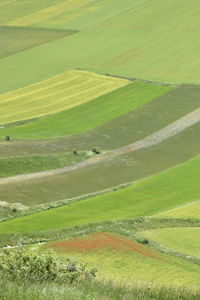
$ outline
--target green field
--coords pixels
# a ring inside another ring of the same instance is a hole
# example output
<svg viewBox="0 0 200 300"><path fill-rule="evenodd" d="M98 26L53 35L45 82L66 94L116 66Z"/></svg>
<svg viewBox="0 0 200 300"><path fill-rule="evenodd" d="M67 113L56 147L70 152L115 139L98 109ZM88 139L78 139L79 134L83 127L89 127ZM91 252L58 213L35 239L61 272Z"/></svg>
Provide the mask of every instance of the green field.
<svg viewBox="0 0 200 300"><path fill-rule="evenodd" d="M98 10L99 18L93 10L86 14L82 24L87 22L86 28L82 25L80 17L66 24L60 28L71 29L82 29L80 33L16 54L1 60L0 66L1 74L1 92L23 87L29 84L52 77L62 72L67 69L77 67L94 71L121 75L165 82L188 83L199 83L200 79L198 53L199 44L198 33L195 29L199 27L199 20L196 15L200 5L197 0L193 0L189 2L186 0L180 1L176 0L172 3L165 0L159 3L155 0L151 1L139 0L135 1L127 0L123 3L119 0L113 0L108 2L104 1L103 9L100 1L97 1L99 6ZM16 24L26 25L25 22L14 23L12 19L17 20L15 15L13 19L12 11L8 17L10 25ZM24 76L16 76L12 69L18 70L20 69ZM35 20L35 25L42 26L41 20ZM68 5L68 1L64 1L60 8L62 10L62 5ZM31 20L30 15L27 10L27 20ZM8 22L2 20L3 24L8 24ZM105 15L104 11L110 12Z"/></svg>
<svg viewBox="0 0 200 300"><path fill-rule="evenodd" d="M189 204L178 207L168 211L164 212L160 214L157 215L160 217L164 217L181 218L192 218L197 219L199 218L200 210L200 202L198 197L197 201L189 203Z"/></svg>
<svg viewBox="0 0 200 300"><path fill-rule="evenodd" d="M170 229L165 228L167 229L162 229L150 230L143 233L143 235L147 238L156 242L168 248L170 248L181 253L182 253L200 258L200 228L188 228Z"/></svg>
<svg viewBox="0 0 200 300"><path fill-rule="evenodd" d="M0 95L0 119L1 124L39 117L61 111L81 104L101 95L121 87L129 83L129 81L117 78L113 78L84 71L73 70L71 71L65 72L53 78L37 83L31 85L24 88Z"/></svg>
<svg viewBox="0 0 200 300"><path fill-rule="evenodd" d="M24 138L36 138L57 137L72 134L76 134L101 125L142 105L170 91L172 87L166 87L158 85L148 84L137 82L130 84L125 80L114 80L109 76L108 83L113 89L118 86L128 84L127 86L123 87L91 101L77 106L73 108L34 122L13 128L2 130L0 130L0 136L4 136L9 135L15 138L17 137ZM75 81L74 89L77 88L81 90L80 82L84 82L84 72L82 77L80 76L79 80L70 81L70 87ZM63 109L73 101L73 106L80 99L81 93L80 95L70 96L70 102L62 105ZM99 86L100 78L97 77L97 81L93 80L95 85ZM92 90L94 97L98 95L99 91ZM35 93L30 97L37 97L37 93ZM102 90L106 91L105 86L101 86ZM63 82L66 90L67 82ZM54 97L56 97L59 93L57 90ZM40 88L38 88L38 94L41 94ZM59 106L59 102L57 98L56 105ZM38 101L41 101L41 96L39 96ZM85 98L81 98L83 102ZM45 89L45 95L47 92ZM61 88L59 84L59 89Z"/></svg>
<svg viewBox="0 0 200 300"><path fill-rule="evenodd" d="M0 298L11 300L31 299L96 300L200 300L200 216L200 138L200 57L199 52L200 2L196 0L51 0L0 0L0 231ZM90 267L98 270L96 279L93 272Z"/></svg>
<svg viewBox="0 0 200 300"><path fill-rule="evenodd" d="M143 180L126 189L93 198L76 203L51 210L38 213L2 223L0 227L0 233L13 232L21 232L45 230L68 227L83 224L100 221L121 219L130 217L150 215L172 208L178 205L192 201L198 198L200 191L198 187L200 159L199 156L194 159L181 165ZM26 184L26 188L30 190L30 186ZM43 188L46 186L43 181ZM23 201L23 193L21 198ZM17 200L17 197L12 198Z"/></svg>
<svg viewBox="0 0 200 300"><path fill-rule="evenodd" d="M38 46L42 44L50 42L67 36L76 33L76 31L70 30L54 30L56 29L50 30L42 29L18 27L6 27L0 26L0 42L2 46L1 45L0 54L0 58L2 58L25 50L31 48Z"/></svg>
<svg viewBox="0 0 200 300"><path fill-rule="evenodd" d="M33 180L23 180L4 183L0 185L2 198L6 198L8 202L12 203L17 201L29 206L45 203L78 196L102 190L124 183L135 181L183 162L199 154L199 146L200 140L198 139L200 127L199 122L180 133L162 142L143 149L118 156L114 158L109 158L109 152L106 159L101 161L100 155L96 158L93 164L83 166L74 170L70 170L60 174L36 178ZM98 164L98 157L100 160ZM123 172L120 170L126 170Z"/></svg>
<svg viewBox="0 0 200 300"><path fill-rule="evenodd" d="M20 174L24 174L28 173L41 171L59 168L65 167L65 166L74 164L90 157L94 154L93 153L78 152L77 155L67 152L67 153L51 155L25 156L18 157L4 158L0 159L0 166L1 164L0 173L0 178L12 176Z"/></svg>
<svg viewBox="0 0 200 300"><path fill-rule="evenodd" d="M198 270L198 266L160 253L145 246L139 244L129 239L119 235L110 234L105 232L98 232L96 233L63 241L57 241L46 244L48 247L53 248L58 254L72 257L74 260L87 262L91 265L95 266L98 270L98 277L120 282L125 281L131 284L137 277L137 280L147 282L151 281L158 284L158 283L166 285L181 285L185 284L187 277L188 284L197 288L200 277ZM146 270L151 270L151 272L146 272Z"/></svg>
<svg viewBox="0 0 200 300"><path fill-rule="evenodd" d="M98 147L107 150L115 149L125 145L130 144L152 134L194 110L199 107L199 99L198 94L200 90L198 86L186 85L173 89L167 93L143 105L104 124L98 127L81 134L70 136L63 138L41 140L39 141L31 140L15 141L11 143L0 141L1 148L0 157L19 155L36 155L67 151L91 149L91 147ZM54 121L56 117L52 116L45 120L37 121L31 124L9 129L0 130L0 136L4 137L8 134L20 133L22 129L31 134L32 128L38 124L42 124L41 128L35 127L35 129L42 131L50 127L52 131L48 131L49 135L55 134L56 130L53 126L49 124L48 119ZM114 94L120 93L119 102L122 103L121 93L130 89L130 93L135 87L135 83L114 92ZM86 104L68 111L70 113L77 112L80 108L82 113ZM82 126L82 122L74 120L74 124L77 124L77 130ZM87 103L88 109L97 101L97 99ZM61 126L63 120L59 119L59 129L62 133L63 128ZM155 87L147 85L144 90L149 91ZM110 95L104 97L100 97L100 101L104 99L110 100ZM102 121L106 116L106 112L101 114ZM86 123L91 117L84 118L83 123ZM139 93L143 84L138 84L139 89ZM142 99L141 97L139 103L136 101L133 105L141 103ZM109 117L111 117L111 108L109 112ZM115 106L119 108L121 104ZM73 114L68 118L73 118ZM97 118L97 110L95 114ZM60 115L65 115L65 112ZM27 130L30 126L30 131ZM100 109L100 102L98 106Z"/></svg>

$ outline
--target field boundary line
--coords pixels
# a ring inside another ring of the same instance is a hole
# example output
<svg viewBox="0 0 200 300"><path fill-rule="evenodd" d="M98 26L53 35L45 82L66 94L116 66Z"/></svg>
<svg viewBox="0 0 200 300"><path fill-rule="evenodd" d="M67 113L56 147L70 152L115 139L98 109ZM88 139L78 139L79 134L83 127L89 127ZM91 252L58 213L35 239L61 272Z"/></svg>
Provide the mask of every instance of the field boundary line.
<svg viewBox="0 0 200 300"><path fill-rule="evenodd" d="M186 129L191 126L199 122L200 122L200 108L199 108L188 114L174 122L149 136L132 144L128 145L112 151L107 152L103 154L90 158L85 161L78 163L74 165L62 168L45 171L18 175L10 177L0 179L0 185L7 184L14 182L20 182L26 180L38 179L65 173L72 171L75 171L82 168L103 162L107 160L114 159L119 156L143 149L145 149L160 143L166 140L171 137L172 137Z"/></svg>

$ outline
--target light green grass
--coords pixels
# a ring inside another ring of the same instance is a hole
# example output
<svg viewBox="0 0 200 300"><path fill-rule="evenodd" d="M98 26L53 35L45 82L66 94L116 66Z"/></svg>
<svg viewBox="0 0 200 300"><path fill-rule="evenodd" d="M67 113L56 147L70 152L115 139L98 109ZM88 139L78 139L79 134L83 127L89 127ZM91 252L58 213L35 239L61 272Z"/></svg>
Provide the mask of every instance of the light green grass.
<svg viewBox="0 0 200 300"><path fill-rule="evenodd" d="M167 228L163 229L149 230L143 233L143 236L164 246L184 254L193 256L200 257L200 228L170 228Z"/></svg>
<svg viewBox="0 0 200 300"><path fill-rule="evenodd" d="M169 92L172 88L158 85L147 84L139 82L135 82L98 98L73 108L34 122L13 128L6 129L0 131L0 136L4 136L9 135L13 137L28 138L38 138L55 137L79 133L103 124L140 106L152 100L157 97ZM113 80L113 87L119 84L127 84L126 80L120 82ZM56 93L54 97L58 97ZM80 87L76 88L80 90ZM95 97L95 90L94 95Z"/></svg>
<svg viewBox="0 0 200 300"><path fill-rule="evenodd" d="M100 161L91 165L83 164L82 168L77 168L76 170L41 178L36 178L33 180L23 180L16 182L14 181L9 184L0 184L1 198L10 203L19 202L29 206L33 206L45 203L50 203L55 201L77 197L90 193L93 193L129 182L138 180L184 162L199 154L200 141L199 136L200 122L180 133L166 140L161 143L148 148L122 155L113 159L109 159L109 154L106 161ZM41 148L50 146L48 144L37 142L36 145ZM176 203L176 206L186 202L182 199L181 203ZM55 139L54 147L57 148L57 139ZM151 211L155 214L159 211ZM14 142L13 146L18 144ZM95 159L98 161L98 157ZM90 149L92 148L93 142Z"/></svg>
<svg viewBox="0 0 200 300"><path fill-rule="evenodd" d="M135 1L129 0L125 2L118 1L112 1L112 5L107 4L104 8L104 12L109 11L109 13L103 22L104 17L100 17L100 21L93 12L86 14L85 21L82 21L89 25L79 33L38 47L12 56L1 60L0 67L1 91L7 91L22 87L37 81L46 79L54 76L60 73L64 70L77 67L94 71L99 72L115 74L164 82L181 83L200 83L200 68L199 51L200 41L198 37L199 18L197 14L200 4L198 0L192 0L188 2L187 0L176 0L172 3L166 0L159 2L155 0L151 1L139 0ZM70 25L70 22L64 25L65 28L75 28L76 21ZM23 76L17 76L13 70L19 70ZM110 15L111 9L115 10L115 16ZM122 10L121 6L125 6L126 10ZM77 24L82 20L77 19ZM118 10L115 5L119 6Z"/></svg>
<svg viewBox="0 0 200 300"><path fill-rule="evenodd" d="M30 85L24 88L20 89L0 95L0 123L3 124L11 122L15 122L21 120L29 119L58 112L78 105L104 94L128 84L130 81L117 78L113 78L84 71L74 70L76 71L71 71L65 72L57 76L41 82Z"/></svg>
<svg viewBox="0 0 200 300"><path fill-rule="evenodd" d="M180 218L195 218L195 219L199 218L200 214L200 201L196 201L173 209L159 214L155 216L161 217L165 217Z"/></svg>
<svg viewBox="0 0 200 300"><path fill-rule="evenodd" d="M77 150L90 150L93 146L106 150L112 150L130 144L150 135L189 113L198 108L199 108L199 98L200 86L184 85L173 89L165 94L137 107L128 113L119 116L95 128L79 134L53 139L35 141L35 139L17 140L11 142L0 141L0 157L31 155L37 155L70 151ZM56 115L48 118L40 123L39 121L26 126L22 126L12 129L12 127L0 130L0 135L3 139L7 135L15 134L21 136L23 130L27 137L34 136L32 129L32 125L38 133L44 130L45 134L52 135L48 130L48 125L52 130L52 134L60 134L54 125L59 124L59 131L63 131L70 126L70 132L83 129L86 124L90 126L107 118L115 115L115 113L120 113L119 109L122 105L121 111L125 111L126 107L125 103L131 103L131 98L125 97L125 94L132 94L132 90L139 95L144 94L148 91L153 91L155 86L148 85L136 82L111 93L80 106L69 110L67 124L57 118ZM127 107L138 105L142 102L143 97L135 99L133 104L127 104ZM95 111L90 110L96 107L95 103L100 108ZM188 139L192 142L190 135L185 138L185 143ZM72 119L77 127L73 128ZM71 113L77 116L77 121ZM55 123L51 125L48 119ZM60 116L67 114L63 111ZM159 90L156 86L155 93ZM38 128L37 124L43 124ZM118 109L115 111L115 104ZM98 116L103 118L99 120ZM114 94L115 98L111 98ZM88 115L89 109L91 113ZM171 87L166 87L166 90ZM106 101L106 108L104 101ZM84 110L87 108L88 112ZM193 142L196 143L198 139Z"/></svg>
<svg viewBox="0 0 200 300"><path fill-rule="evenodd" d="M157 213L184 203L189 202L199 197L200 189L198 184L200 163L200 156L181 165L163 172L154 176L145 179L128 188L115 192L110 193L76 203L66 206L12 220L6 222L0 223L0 233L19 232L45 230L68 227L72 226L100 221L121 219L130 217L150 215Z"/></svg>
<svg viewBox="0 0 200 300"><path fill-rule="evenodd" d="M175 300L179 299L184 300L199 300L199 290L183 287L185 286L179 287L174 286L170 287L158 285L152 285L152 283L141 283L135 282L129 287L123 284L117 285L111 282L98 282L80 283L73 285L66 285L66 283L46 282L38 283L34 282L10 281L4 279L0 279L1 297L7 300L24 300L28 299L35 300L47 300L45 299L53 300L57 299L62 300L119 300L128 300L139 300Z"/></svg>
<svg viewBox="0 0 200 300"><path fill-rule="evenodd" d="M24 11L22 5L14 3L12 5L15 10L9 13L8 8L9 3L3 6L0 14L1 18L1 23L11 26L38 26L48 28L60 28L65 29L66 27L75 29L73 28L83 29L88 27L93 26L106 20L125 11L129 8L136 7L142 3L147 1L137 0L133 3L128 0L124 0L124 2L117 0L97 0L93 1L87 0L79 0L65 1L61 0L41 1L41 4L36 0L35 3L30 3ZM22 4L26 4L25 0L21 0Z"/></svg>
<svg viewBox="0 0 200 300"><path fill-rule="evenodd" d="M72 165L85 159L89 158L92 154L88 153L81 152L76 155L72 153L57 154L53 155L30 156L26 156L6 158L0 159L0 178L5 177L13 176L15 175L41 171L53 169L60 168L70 165Z"/></svg>
<svg viewBox="0 0 200 300"><path fill-rule="evenodd" d="M7 56L12 55L15 53L23 51L30 48L35 47L39 45L53 41L60 38L65 37L71 34L73 34L77 31L68 30L64 31L65 30L50 30L33 28L15 27L1 27L0 25L0 41L1 45L0 54L0 59Z"/></svg>

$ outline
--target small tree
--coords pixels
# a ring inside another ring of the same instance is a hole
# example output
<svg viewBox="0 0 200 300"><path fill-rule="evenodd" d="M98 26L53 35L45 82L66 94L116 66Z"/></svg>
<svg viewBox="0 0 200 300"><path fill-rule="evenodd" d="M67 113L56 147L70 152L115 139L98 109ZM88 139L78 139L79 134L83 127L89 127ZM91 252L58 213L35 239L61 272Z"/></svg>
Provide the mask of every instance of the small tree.
<svg viewBox="0 0 200 300"><path fill-rule="evenodd" d="M10 136L6 136L5 139L5 141L11 141L11 140Z"/></svg>

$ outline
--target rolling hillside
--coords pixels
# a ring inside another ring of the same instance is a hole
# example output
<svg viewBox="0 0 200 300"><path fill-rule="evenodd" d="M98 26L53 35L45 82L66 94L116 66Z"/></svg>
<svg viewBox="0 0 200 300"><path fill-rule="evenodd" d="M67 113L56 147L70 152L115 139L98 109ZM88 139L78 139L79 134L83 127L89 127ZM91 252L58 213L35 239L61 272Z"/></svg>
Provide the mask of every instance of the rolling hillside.
<svg viewBox="0 0 200 300"><path fill-rule="evenodd" d="M172 0L39 0L1 0L0 5L0 228L0 286L10 286L13 292L2 291L2 299L55 299L55 291L61 300L122 300L145 300L198 300L200 293L199 285L200 197L199 179L200 175L200 109L199 0ZM82 266L82 279L87 266L99 269L96 277L87 273L89 280L78 280L72 285L63 281L49 280L31 282L30 273L26 279L18 263L16 279L6 272L4 258L10 252L15 266L15 253L19 250L39 259L50 250L58 261L71 257L70 268L75 268L75 260ZM42 294L38 294L41 285ZM52 290L51 296L47 291Z"/></svg>

